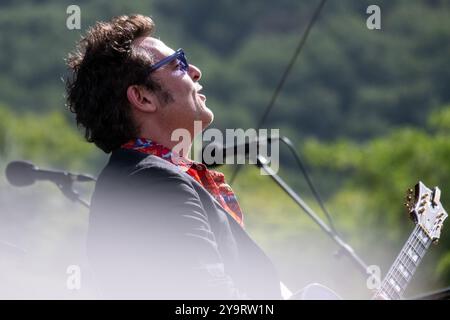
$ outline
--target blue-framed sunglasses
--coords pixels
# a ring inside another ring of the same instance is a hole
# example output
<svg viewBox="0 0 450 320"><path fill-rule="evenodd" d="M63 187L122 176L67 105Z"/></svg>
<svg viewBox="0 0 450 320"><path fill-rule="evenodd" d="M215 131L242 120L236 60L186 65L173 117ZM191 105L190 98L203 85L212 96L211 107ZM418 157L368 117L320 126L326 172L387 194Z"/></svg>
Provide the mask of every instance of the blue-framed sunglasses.
<svg viewBox="0 0 450 320"><path fill-rule="evenodd" d="M171 55L161 60L150 67L149 73L150 73L155 71L161 67L171 62L176 59L178 59L180 66L181 70L188 72L189 70L189 65L186 59L183 49L180 48L177 50Z"/></svg>

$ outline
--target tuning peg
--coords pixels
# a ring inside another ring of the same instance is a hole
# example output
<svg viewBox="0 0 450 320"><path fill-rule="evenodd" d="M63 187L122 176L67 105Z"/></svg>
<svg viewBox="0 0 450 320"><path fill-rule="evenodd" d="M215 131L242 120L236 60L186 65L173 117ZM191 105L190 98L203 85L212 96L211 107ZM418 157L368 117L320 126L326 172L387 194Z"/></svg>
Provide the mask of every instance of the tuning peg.
<svg viewBox="0 0 450 320"><path fill-rule="evenodd" d="M440 201L441 194L441 190L437 187L435 187L434 190L433 203L436 205L438 205Z"/></svg>
<svg viewBox="0 0 450 320"><path fill-rule="evenodd" d="M419 209L418 212L420 214L421 214L425 211L425 207L424 209L423 207Z"/></svg>

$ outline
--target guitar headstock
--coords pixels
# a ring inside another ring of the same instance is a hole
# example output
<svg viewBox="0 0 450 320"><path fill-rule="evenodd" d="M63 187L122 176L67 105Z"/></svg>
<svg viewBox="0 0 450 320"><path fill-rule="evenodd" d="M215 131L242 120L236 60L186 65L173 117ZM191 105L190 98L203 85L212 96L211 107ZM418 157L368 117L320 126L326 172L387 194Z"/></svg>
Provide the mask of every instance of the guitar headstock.
<svg viewBox="0 0 450 320"><path fill-rule="evenodd" d="M420 181L415 186L414 190L410 188L407 192L405 205L409 214L415 223L419 225L434 243L439 239L441 230L443 226L443 222L448 216L440 201L441 190L437 187L432 190L427 187Z"/></svg>

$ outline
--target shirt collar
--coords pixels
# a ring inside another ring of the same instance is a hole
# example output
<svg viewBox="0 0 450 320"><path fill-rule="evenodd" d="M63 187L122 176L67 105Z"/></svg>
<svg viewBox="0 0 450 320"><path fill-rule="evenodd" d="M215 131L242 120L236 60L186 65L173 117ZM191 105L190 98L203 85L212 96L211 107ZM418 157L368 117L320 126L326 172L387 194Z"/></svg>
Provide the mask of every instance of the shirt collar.
<svg viewBox="0 0 450 320"><path fill-rule="evenodd" d="M171 163L177 165L181 170L186 172L188 170L192 167L196 169L206 169L204 164L196 162L180 155L168 148L158 143L147 138L136 138L130 140L122 145L121 148L135 150L143 153L148 154L154 155L166 160Z"/></svg>

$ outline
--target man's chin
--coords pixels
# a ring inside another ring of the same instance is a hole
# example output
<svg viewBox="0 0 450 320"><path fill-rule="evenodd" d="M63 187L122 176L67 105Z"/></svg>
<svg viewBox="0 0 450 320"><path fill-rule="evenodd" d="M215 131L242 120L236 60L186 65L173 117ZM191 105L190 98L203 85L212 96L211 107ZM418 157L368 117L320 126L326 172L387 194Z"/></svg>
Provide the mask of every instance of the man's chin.
<svg viewBox="0 0 450 320"><path fill-rule="evenodd" d="M206 126L208 126L213 122L214 118L214 114L210 109L206 107L206 108L208 115L207 119L206 123L207 122Z"/></svg>
<svg viewBox="0 0 450 320"><path fill-rule="evenodd" d="M213 122L214 118L214 113L205 105L201 105L198 110L200 111L199 118L199 119L202 123L202 127L203 131L205 129Z"/></svg>

